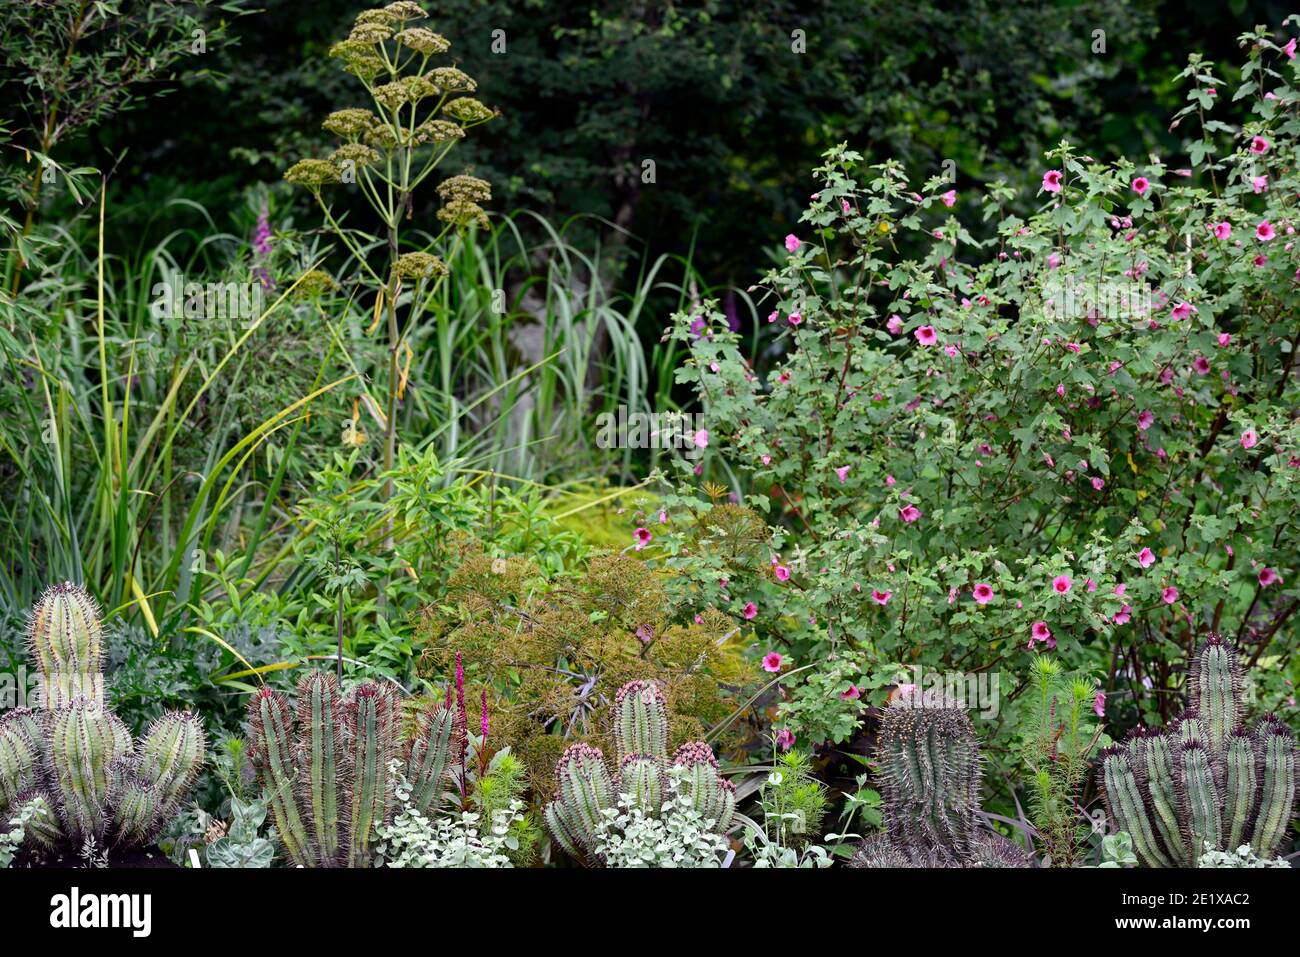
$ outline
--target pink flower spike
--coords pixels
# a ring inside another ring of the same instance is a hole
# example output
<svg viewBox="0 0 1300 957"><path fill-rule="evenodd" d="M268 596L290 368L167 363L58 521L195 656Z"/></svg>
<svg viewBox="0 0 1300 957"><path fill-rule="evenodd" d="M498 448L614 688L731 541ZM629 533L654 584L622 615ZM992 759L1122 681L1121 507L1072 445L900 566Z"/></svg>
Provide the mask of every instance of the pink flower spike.
<svg viewBox="0 0 1300 957"><path fill-rule="evenodd" d="M1052 586L1053 590L1058 594L1066 594L1071 590L1073 583L1072 579L1067 575L1060 575L1053 579Z"/></svg>
<svg viewBox="0 0 1300 957"><path fill-rule="evenodd" d="M646 527L639 527L634 531L635 546L635 550L639 551L648 546L654 537Z"/></svg>
<svg viewBox="0 0 1300 957"><path fill-rule="evenodd" d="M784 244L788 252L793 253L797 251L801 246L802 244L798 237L793 234L789 234L785 237Z"/></svg>
<svg viewBox="0 0 1300 957"><path fill-rule="evenodd" d="M770 652L762 658L762 669L770 673L776 673L781 670L783 659L779 653L774 652Z"/></svg>
<svg viewBox="0 0 1300 957"><path fill-rule="evenodd" d="M1062 172L1058 170L1053 169L1045 172L1042 178L1042 190L1052 193L1060 193L1062 186Z"/></svg>
<svg viewBox="0 0 1300 957"><path fill-rule="evenodd" d="M757 605L752 601L746 603L743 610L743 618L748 621L753 620L757 615Z"/></svg>
<svg viewBox="0 0 1300 957"><path fill-rule="evenodd" d="M1179 599L1179 593L1176 587L1172 586L1168 586L1162 590L1162 600L1167 604L1173 605Z"/></svg>
<svg viewBox="0 0 1300 957"><path fill-rule="evenodd" d="M873 601L882 606L887 605L893 593L889 591L873 590L872 595Z"/></svg>
<svg viewBox="0 0 1300 957"><path fill-rule="evenodd" d="M991 586L986 583L977 583L972 590L973 597L977 604L984 605L990 602L993 598L995 593Z"/></svg>

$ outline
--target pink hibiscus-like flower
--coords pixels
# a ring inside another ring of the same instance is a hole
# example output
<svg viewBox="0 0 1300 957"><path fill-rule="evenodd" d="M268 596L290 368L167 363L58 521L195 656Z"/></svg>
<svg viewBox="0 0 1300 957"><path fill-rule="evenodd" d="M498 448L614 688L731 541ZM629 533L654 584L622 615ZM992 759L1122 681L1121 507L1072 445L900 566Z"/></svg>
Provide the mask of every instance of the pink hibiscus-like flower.
<svg viewBox="0 0 1300 957"><path fill-rule="evenodd" d="M993 589L988 583L978 583L973 587L972 594L977 604L984 605L991 601L995 594Z"/></svg>
<svg viewBox="0 0 1300 957"><path fill-rule="evenodd" d="M1243 448L1248 450L1254 447L1258 442L1258 436L1254 429L1248 429L1241 434L1240 443Z"/></svg>
<svg viewBox="0 0 1300 957"><path fill-rule="evenodd" d="M834 469L840 483L843 484L847 481L847 476L850 470L851 466L845 465Z"/></svg>
<svg viewBox="0 0 1300 957"><path fill-rule="evenodd" d="M1231 335L1228 333L1220 333L1217 337L1217 342L1220 347L1227 347L1231 342Z"/></svg>
<svg viewBox="0 0 1300 957"><path fill-rule="evenodd" d="M1071 590L1073 583L1072 579L1067 575L1062 574L1054 578L1052 582L1052 589L1058 594L1066 594Z"/></svg>
<svg viewBox="0 0 1300 957"><path fill-rule="evenodd" d="M941 201L948 207L954 207L956 200L956 190L949 190L941 195Z"/></svg>
<svg viewBox="0 0 1300 957"><path fill-rule="evenodd" d="M1175 321L1180 321L1189 317L1192 313L1196 311L1194 306L1186 302L1180 302L1171 307L1171 318Z"/></svg>
<svg viewBox="0 0 1300 957"><path fill-rule="evenodd" d="M1094 712L1099 718L1103 718L1105 714L1106 692L1099 691L1095 693L1093 708Z"/></svg>
<svg viewBox="0 0 1300 957"><path fill-rule="evenodd" d="M1207 375L1211 370L1211 365L1208 359L1203 356L1197 356L1193 361L1192 365L1194 370L1201 375Z"/></svg>
<svg viewBox="0 0 1300 957"><path fill-rule="evenodd" d="M861 692L856 685L851 684L849 688L839 694L840 700L858 700L861 696Z"/></svg>
<svg viewBox="0 0 1300 957"><path fill-rule="evenodd" d="M1032 649L1035 642L1040 641L1045 642L1049 648L1054 648L1056 643L1051 631L1046 622L1041 620L1033 623L1031 627L1031 635L1030 648Z"/></svg>
<svg viewBox="0 0 1300 957"><path fill-rule="evenodd" d="M904 324L900 316L896 314L890 316L886 324L887 330L893 335L898 336L903 330Z"/></svg>
<svg viewBox="0 0 1300 957"><path fill-rule="evenodd" d="M798 312L792 312L788 318L789 324L793 326L800 326L803 320L801 314Z"/></svg>
<svg viewBox="0 0 1300 957"><path fill-rule="evenodd" d="M1173 586L1166 586L1162 592L1162 600L1167 604L1171 605L1178 601L1179 597L1179 592L1177 588Z"/></svg>
<svg viewBox="0 0 1300 957"><path fill-rule="evenodd" d="M1269 221L1265 220L1260 223L1257 227L1255 233L1257 240L1264 242L1268 242L1275 238L1276 234L1275 228Z"/></svg>
<svg viewBox="0 0 1300 957"><path fill-rule="evenodd" d="M1145 547L1137 554L1137 559L1142 568L1148 568L1156 562L1156 557L1153 551L1149 547ZM1116 594L1124 594L1117 590Z"/></svg>
<svg viewBox="0 0 1300 957"><path fill-rule="evenodd" d="M1127 604L1123 604L1120 611L1115 615L1113 620L1116 625L1122 625L1127 623L1131 617L1131 607Z"/></svg>
<svg viewBox="0 0 1300 957"><path fill-rule="evenodd" d="M892 596L892 592L889 591L873 590L872 595L872 599L878 604L883 606L887 604Z"/></svg>
<svg viewBox="0 0 1300 957"><path fill-rule="evenodd" d="M1276 570L1270 567L1264 567L1258 574L1257 578L1261 587L1266 587L1282 580Z"/></svg>
<svg viewBox="0 0 1300 957"><path fill-rule="evenodd" d="M1147 410L1139 412L1137 422L1139 430L1146 431L1154 424L1155 418L1153 413Z"/></svg>
<svg viewBox="0 0 1300 957"><path fill-rule="evenodd" d="M1214 236L1220 240L1225 240L1230 238L1232 232L1230 222L1223 221L1214 226Z"/></svg>
<svg viewBox="0 0 1300 957"><path fill-rule="evenodd" d="M695 432L692 440L694 445L698 448L707 448L709 443L709 434L707 430L702 429Z"/></svg>
<svg viewBox="0 0 1300 957"><path fill-rule="evenodd" d="M793 253L797 251L802 245L801 240L793 234L789 234L785 237L784 244L788 252Z"/></svg>
<svg viewBox="0 0 1300 957"><path fill-rule="evenodd" d="M1252 153L1258 154L1262 154L1268 151L1270 143L1264 137L1256 135L1252 139L1249 148Z"/></svg>
<svg viewBox="0 0 1300 957"><path fill-rule="evenodd" d="M639 551L648 546L653 539L651 532L646 527L639 527L634 530L635 550Z"/></svg>
<svg viewBox="0 0 1300 957"><path fill-rule="evenodd" d="M762 658L762 669L770 673L776 673L780 671L783 663L783 658L781 654L774 652L770 652Z"/></svg>
<svg viewBox="0 0 1300 957"><path fill-rule="evenodd" d="M1132 190L1140 196L1145 194L1148 190L1150 186L1150 182L1147 178L1139 176L1132 181L1131 186Z"/></svg>
<svg viewBox="0 0 1300 957"><path fill-rule="evenodd" d="M1045 172L1042 178L1042 190L1052 193L1059 193L1062 187L1062 182L1063 176L1061 171L1053 169Z"/></svg>
<svg viewBox="0 0 1300 957"><path fill-rule="evenodd" d="M788 567L779 564L775 566L774 571L775 576L778 581L785 582L789 580L790 576L790 571Z"/></svg>
<svg viewBox="0 0 1300 957"><path fill-rule="evenodd" d="M906 523L913 523L922 517L922 513L919 509L912 505L905 505L899 512L899 517Z"/></svg>
<svg viewBox="0 0 1300 957"><path fill-rule="evenodd" d="M1268 175L1261 175L1252 178L1252 186L1254 194L1259 194L1267 191L1269 186Z"/></svg>
<svg viewBox="0 0 1300 957"><path fill-rule="evenodd" d="M923 345L929 346L934 345L937 341L937 335L935 329L930 325L923 325L915 330L914 334L917 340Z"/></svg>
<svg viewBox="0 0 1300 957"><path fill-rule="evenodd" d="M1296 38L1291 38L1286 45L1282 48L1282 52L1286 55L1288 59L1295 59L1297 50L1297 42Z"/></svg>
<svg viewBox="0 0 1300 957"><path fill-rule="evenodd" d="M753 620L757 615L758 610L756 604L752 601L748 601L745 606L742 613L745 620Z"/></svg>
<svg viewBox="0 0 1300 957"><path fill-rule="evenodd" d="M793 732L787 728L783 728L778 731L776 735L776 744L783 750L788 751L795 745L796 738Z"/></svg>
<svg viewBox="0 0 1300 957"><path fill-rule="evenodd" d="M1105 481L1100 477L1094 477L1090 479L1092 487L1096 491L1101 491L1105 485Z"/></svg>

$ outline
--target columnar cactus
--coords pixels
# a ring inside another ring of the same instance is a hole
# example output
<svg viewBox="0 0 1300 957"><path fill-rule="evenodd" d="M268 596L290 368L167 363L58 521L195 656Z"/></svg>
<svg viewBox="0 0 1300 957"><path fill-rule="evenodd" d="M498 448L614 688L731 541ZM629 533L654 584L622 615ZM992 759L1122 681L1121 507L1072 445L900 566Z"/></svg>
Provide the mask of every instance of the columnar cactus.
<svg viewBox="0 0 1300 957"><path fill-rule="evenodd" d="M596 846L597 830L606 810L616 807L621 795L631 796L638 807L648 815L659 814L668 787L667 772L670 765L667 749L669 730L666 704L660 687L653 681L629 681L617 694L614 707L613 737L618 751L618 772L612 774L600 749L584 743L572 744L563 754L556 767L557 797L544 808L544 819L556 843L570 855L588 864L600 864ZM683 770L686 782L685 791L703 817L712 821L716 833L725 832L734 815L735 787L721 775L711 748L705 742L690 742L679 747L670 764Z"/></svg>
<svg viewBox="0 0 1300 957"><path fill-rule="evenodd" d="M86 841L117 846L148 843L179 809L194 782L203 759L205 743L201 722L189 713L169 712L153 722L144 737L135 743L125 725L104 707L102 627L96 603L83 588L68 583L48 589L30 613L28 634L33 664L38 672L39 709L17 709L0 718L0 819L33 801L43 810L26 830L30 841L52 849L66 842L80 848Z"/></svg>
<svg viewBox="0 0 1300 957"><path fill-rule="evenodd" d="M883 711L876 752L886 833L863 843L852 862L856 867L969 867L982 866L1027 867L1028 859L1014 843L981 827L979 820L979 797L982 759L971 722L964 708L928 708L904 699Z"/></svg>
<svg viewBox="0 0 1300 957"><path fill-rule="evenodd" d="M269 688L260 689L249 702L250 758L267 793L281 843L291 862L306 867L364 867L372 863L376 830L390 823L394 812L391 761L397 754L400 739L398 698L387 686L367 681L345 696L332 673L316 671L303 675L297 687L297 720L285 694ZM449 754L460 754L456 726L451 709L437 707L417 716L415 734L406 750L405 771L412 785L412 805L423 815L440 799L450 768Z"/></svg>
<svg viewBox="0 0 1300 957"><path fill-rule="evenodd" d="M1188 675L1188 710L1164 733L1138 726L1122 744L1102 751L1102 778L1108 812L1114 826L1129 833L1136 853L1144 865L1156 867L1194 867L1206 842L1215 850L1231 850L1248 843L1259 858L1272 857L1286 833L1296 801L1296 750L1290 730L1271 714L1260 720L1251 732L1242 727L1244 708L1241 677L1236 650L1218 635L1210 635L1195 654Z"/></svg>

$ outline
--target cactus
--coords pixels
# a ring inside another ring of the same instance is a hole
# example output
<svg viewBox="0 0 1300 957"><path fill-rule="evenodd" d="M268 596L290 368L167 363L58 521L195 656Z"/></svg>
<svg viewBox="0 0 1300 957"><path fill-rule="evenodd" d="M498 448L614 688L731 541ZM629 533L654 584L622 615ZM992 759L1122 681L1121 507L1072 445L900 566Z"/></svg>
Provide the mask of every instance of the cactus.
<svg viewBox="0 0 1300 957"><path fill-rule="evenodd" d="M903 699L883 711L876 753L886 832L862 843L850 864L855 867L1027 867L1028 858L1013 842L979 826L979 796L982 760L969 717L963 708L925 708Z"/></svg>
<svg viewBox="0 0 1300 957"><path fill-rule="evenodd" d="M144 737L135 743L125 725L103 706L103 631L96 603L83 588L67 583L46 590L31 612L27 634L33 663L38 672L39 710L17 709L0 718L0 815L35 801L42 809L26 832L34 844L52 849L68 843L77 848L87 840L115 847L148 843L177 812L196 779L204 754L204 734L199 719L187 713L169 712L152 723Z"/></svg>
<svg viewBox="0 0 1300 957"><path fill-rule="evenodd" d="M1290 730L1271 714L1260 720L1252 732L1243 728L1244 701L1237 653L1230 643L1212 633L1196 652L1188 672L1188 709L1163 733L1138 726L1123 743L1101 752L1103 788L1111 824L1131 835L1136 853L1144 865L1155 867L1194 867L1205 843L1218 852L1248 844L1261 859L1273 856L1286 833L1296 801L1296 750Z"/></svg>
<svg viewBox="0 0 1300 957"><path fill-rule="evenodd" d="M544 808L543 818L556 843L568 854L588 865L600 865L596 837L604 811L617 807L620 795L630 795L646 815L658 815L668 788L667 771L670 764L667 751L669 732L667 710L662 691L656 682L638 680L627 683L618 691L614 705L613 736L618 753L617 775L611 772L600 749L581 742L568 747L556 766L557 797ZM700 814L712 822L716 833L724 832L733 820L736 788L721 775L711 748L705 742L689 742L678 749L670 763L685 770L685 791Z"/></svg>
<svg viewBox="0 0 1300 957"><path fill-rule="evenodd" d="M314 671L303 676L298 683L296 717L286 695L270 688L259 689L249 701L250 759L267 794L282 846L290 861L304 867L363 867L372 864L376 830L390 823L394 813L392 767L400 741L398 697L386 686L366 681L344 696L333 673ZM450 770L450 755L459 754L454 718L449 709L438 707L417 715L415 733L406 750L405 768L412 785L412 805L423 815L439 799Z"/></svg>

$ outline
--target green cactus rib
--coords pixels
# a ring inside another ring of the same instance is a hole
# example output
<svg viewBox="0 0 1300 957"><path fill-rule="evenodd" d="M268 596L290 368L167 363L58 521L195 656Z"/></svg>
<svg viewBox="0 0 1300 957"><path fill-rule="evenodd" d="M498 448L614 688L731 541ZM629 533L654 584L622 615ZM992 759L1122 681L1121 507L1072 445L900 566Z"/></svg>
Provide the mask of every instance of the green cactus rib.
<svg viewBox="0 0 1300 957"><path fill-rule="evenodd" d="M142 784L147 784L157 796L156 817L160 823L168 820L177 811L194 784L202 765L206 743L201 723L195 716L182 712L168 712L153 722L136 749L135 775Z"/></svg>
<svg viewBox="0 0 1300 957"><path fill-rule="evenodd" d="M77 697L85 697L102 704L102 680L103 662L102 629L97 604L86 590L69 582L47 589L32 609L28 625L28 642L34 663L40 675L40 691L45 707L55 709L67 706Z"/></svg>
<svg viewBox="0 0 1300 957"><path fill-rule="evenodd" d="M36 743L32 741L16 727L0 726L0 814L18 806L19 796L37 786L40 780L39 755Z"/></svg>
<svg viewBox="0 0 1300 957"><path fill-rule="evenodd" d="M349 847L349 866L364 866L370 861L372 841L376 828L388 823L392 793L392 783L389 778L389 761L394 751L396 721L394 700L391 693L372 682L358 688L348 706L347 731L351 749L351 778Z"/></svg>
<svg viewBox="0 0 1300 957"><path fill-rule="evenodd" d="M296 774L292 756L291 735L292 731L289 704L284 695L271 689L262 689L250 699L251 759L269 799L281 844L292 861L299 866L311 866L315 861L310 855L309 837L295 800Z"/></svg>
<svg viewBox="0 0 1300 957"><path fill-rule="evenodd" d="M314 671L303 677L298 686L298 725L305 737L300 774L300 790L304 797L304 812L318 866L331 866L338 858L340 845L339 822L339 784L343 745L339 738L341 728L339 690L335 677L328 672Z"/></svg>
<svg viewBox="0 0 1300 957"><path fill-rule="evenodd" d="M632 795L638 807L649 815L657 814L662 805L663 795L663 767L659 761L651 757L639 755L630 755L624 761L619 771L618 782L619 793Z"/></svg>
<svg viewBox="0 0 1300 957"><path fill-rule="evenodd" d="M79 844L87 839L102 840L108 823L106 808L112 783L112 768L119 755L120 740L104 714L84 702L60 709L53 715L51 723L51 756L56 786L64 813L64 826L70 839Z"/></svg>
<svg viewBox="0 0 1300 957"><path fill-rule="evenodd" d="M406 774L412 788L411 803L419 813L426 816L442 799L443 787L451 767L451 755L460 753L457 735L458 727L454 710L437 705L419 714L416 720L416 733L410 744L406 764Z"/></svg>
<svg viewBox="0 0 1300 957"><path fill-rule="evenodd" d="M132 781L124 786L116 809L115 822L119 841L134 843L144 843L153 832L159 816L160 798L158 791L152 784L138 781Z"/></svg>
<svg viewBox="0 0 1300 957"><path fill-rule="evenodd" d="M1289 729L1273 716L1264 716L1251 734L1242 727L1244 705L1238 653L1229 642L1210 634L1193 655L1188 674L1188 709L1163 735L1137 728L1123 744L1103 751L1103 786L1113 824L1131 834L1138 856L1149 866L1194 866L1207 844L1214 850L1231 850L1248 841L1260 857L1272 857L1287 832L1296 800L1296 751Z"/></svg>
<svg viewBox="0 0 1300 957"><path fill-rule="evenodd" d="M668 725L666 703L658 684L651 681L632 681L621 687L616 696L616 740L620 764L630 756L641 755L667 760Z"/></svg>

